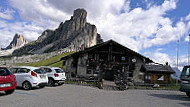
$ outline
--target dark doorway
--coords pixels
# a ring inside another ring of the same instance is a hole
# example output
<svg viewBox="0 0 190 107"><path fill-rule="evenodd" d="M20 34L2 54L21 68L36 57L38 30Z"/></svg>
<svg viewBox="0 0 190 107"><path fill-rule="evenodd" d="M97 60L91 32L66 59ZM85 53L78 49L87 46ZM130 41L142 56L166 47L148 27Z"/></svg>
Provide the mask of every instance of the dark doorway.
<svg viewBox="0 0 190 107"><path fill-rule="evenodd" d="M114 75L112 70L106 70L105 73L105 80L115 81L114 80Z"/></svg>

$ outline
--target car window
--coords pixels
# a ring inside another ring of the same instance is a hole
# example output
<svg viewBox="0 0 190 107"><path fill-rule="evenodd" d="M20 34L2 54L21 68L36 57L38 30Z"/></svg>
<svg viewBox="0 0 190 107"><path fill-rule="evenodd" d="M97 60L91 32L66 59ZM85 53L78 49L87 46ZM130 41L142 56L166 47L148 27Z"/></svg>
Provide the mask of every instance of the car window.
<svg viewBox="0 0 190 107"><path fill-rule="evenodd" d="M17 72L15 73L28 73L30 70L31 69L23 68L18 68Z"/></svg>
<svg viewBox="0 0 190 107"><path fill-rule="evenodd" d="M181 77L189 77L190 75L190 68L188 67L184 67L181 74Z"/></svg>
<svg viewBox="0 0 190 107"><path fill-rule="evenodd" d="M41 69L35 69L34 71L39 74L45 74L45 71Z"/></svg>
<svg viewBox="0 0 190 107"><path fill-rule="evenodd" d="M187 68L185 75L190 75L190 68Z"/></svg>
<svg viewBox="0 0 190 107"><path fill-rule="evenodd" d="M15 68L11 68L11 72L14 73L16 73L17 69Z"/></svg>
<svg viewBox="0 0 190 107"><path fill-rule="evenodd" d="M8 69L4 68L0 68L0 76L7 76L12 74Z"/></svg>
<svg viewBox="0 0 190 107"><path fill-rule="evenodd" d="M48 68L44 68L45 72L49 73L53 71L52 70Z"/></svg>
<svg viewBox="0 0 190 107"><path fill-rule="evenodd" d="M56 73L63 73L63 70L59 69L55 69Z"/></svg>

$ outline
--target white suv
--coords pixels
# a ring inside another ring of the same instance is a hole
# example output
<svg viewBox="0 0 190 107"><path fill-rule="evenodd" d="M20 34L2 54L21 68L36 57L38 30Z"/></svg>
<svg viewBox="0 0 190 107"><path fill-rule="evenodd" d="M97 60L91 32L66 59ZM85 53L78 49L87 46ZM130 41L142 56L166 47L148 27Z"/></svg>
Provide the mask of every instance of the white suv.
<svg viewBox="0 0 190 107"><path fill-rule="evenodd" d="M11 70L14 74L16 77L17 85L18 87L22 87L23 89L28 90L32 88L32 87L36 87L39 86L41 88L46 86L48 82L48 78L46 73L45 75L45 71L44 71L38 67L21 66L20 66L19 67L15 67L11 68Z"/></svg>
<svg viewBox="0 0 190 107"><path fill-rule="evenodd" d="M45 71L48 77L48 85L50 86L54 86L56 82L59 86L60 85L64 84L64 83L66 79L65 72L60 68L56 67L52 67L44 66L46 67L42 66L44 67L39 67L41 68Z"/></svg>

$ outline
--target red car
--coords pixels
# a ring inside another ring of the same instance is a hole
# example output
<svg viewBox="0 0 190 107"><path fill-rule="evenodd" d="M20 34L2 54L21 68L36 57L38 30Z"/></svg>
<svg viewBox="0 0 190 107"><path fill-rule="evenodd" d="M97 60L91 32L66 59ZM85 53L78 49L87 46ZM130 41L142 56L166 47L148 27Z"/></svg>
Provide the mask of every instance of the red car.
<svg viewBox="0 0 190 107"><path fill-rule="evenodd" d="M10 72L6 67L0 67L0 91L5 91L6 94L10 94L13 93L16 88L16 86L17 84L15 75Z"/></svg>

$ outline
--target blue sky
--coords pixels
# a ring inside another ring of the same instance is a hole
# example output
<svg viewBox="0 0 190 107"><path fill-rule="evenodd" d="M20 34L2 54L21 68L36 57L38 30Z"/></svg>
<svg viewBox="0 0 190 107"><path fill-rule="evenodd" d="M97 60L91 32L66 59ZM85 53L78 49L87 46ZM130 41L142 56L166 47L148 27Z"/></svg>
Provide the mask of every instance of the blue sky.
<svg viewBox="0 0 190 107"><path fill-rule="evenodd" d="M190 0L89 0L33 0L0 0L0 47L6 47L10 42L15 34L16 33L22 34L27 39L30 41L36 40L41 34L44 30L49 29L56 29L62 21L63 22L69 19L75 9L80 8L84 8L88 13L87 21L97 26L98 31L101 35L105 41L111 39L113 39L118 42L152 59L156 62L161 63L169 62L170 65L174 67L176 66L176 54L177 40L180 40L179 45L179 61L180 67L187 64L188 42L188 36L190 32Z"/></svg>

